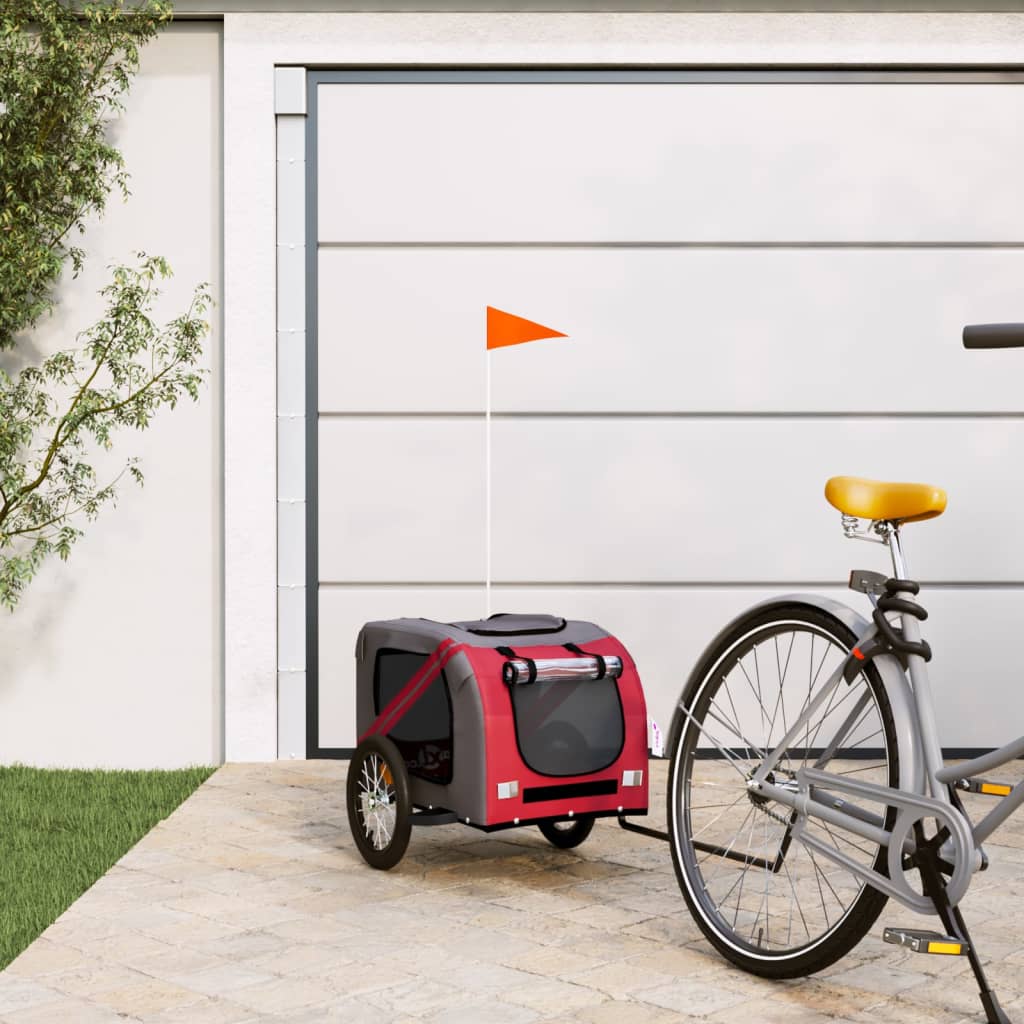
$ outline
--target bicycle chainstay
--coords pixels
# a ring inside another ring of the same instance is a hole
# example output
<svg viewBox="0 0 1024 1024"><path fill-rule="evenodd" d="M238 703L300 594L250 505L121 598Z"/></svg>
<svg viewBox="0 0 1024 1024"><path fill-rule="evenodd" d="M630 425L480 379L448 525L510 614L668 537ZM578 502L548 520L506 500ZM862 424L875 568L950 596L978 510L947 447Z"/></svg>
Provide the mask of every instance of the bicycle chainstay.
<svg viewBox="0 0 1024 1024"><path fill-rule="evenodd" d="M925 819L934 819L948 834L952 849L951 855L945 858L953 868L945 886L948 902L955 907L966 893L975 869L975 851L972 834L966 820L954 807L936 799L860 780L847 779L813 768L800 768L796 774L799 788L795 806L797 816L792 833L793 837L851 871L854 875L918 913L934 914L935 906L931 896L916 892L906 880L903 861L904 854L915 847L914 824ZM813 805L828 806L826 802L815 797L833 790L894 808L897 813L890 834L887 859L888 877L863 865L842 852L834 845L806 832L808 821L814 819Z"/></svg>

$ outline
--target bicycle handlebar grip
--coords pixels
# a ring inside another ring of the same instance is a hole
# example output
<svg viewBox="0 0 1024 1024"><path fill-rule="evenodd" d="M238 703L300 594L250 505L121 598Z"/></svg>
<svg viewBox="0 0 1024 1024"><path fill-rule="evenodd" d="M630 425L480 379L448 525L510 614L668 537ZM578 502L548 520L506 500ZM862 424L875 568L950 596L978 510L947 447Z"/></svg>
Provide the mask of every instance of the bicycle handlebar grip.
<svg viewBox="0 0 1024 1024"><path fill-rule="evenodd" d="M988 324L966 325L963 330L963 344L966 349L995 349L1024 347L1024 323L998 323Z"/></svg>

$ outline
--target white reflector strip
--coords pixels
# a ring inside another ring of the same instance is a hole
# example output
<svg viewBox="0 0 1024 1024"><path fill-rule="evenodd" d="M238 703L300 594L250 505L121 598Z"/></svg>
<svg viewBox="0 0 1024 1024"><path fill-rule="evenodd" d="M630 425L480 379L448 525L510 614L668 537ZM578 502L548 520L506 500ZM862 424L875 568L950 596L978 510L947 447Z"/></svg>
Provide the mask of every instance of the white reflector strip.
<svg viewBox="0 0 1024 1024"><path fill-rule="evenodd" d="M643 770L635 770L633 771L627 771L623 772L622 783L623 787L635 787L643 785Z"/></svg>
<svg viewBox="0 0 1024 1024"><path fill-rule="evenodd" d="M506 799L518 797L519 793L519 785L518 781L511 781L497 784L498 799Z"/></svg>

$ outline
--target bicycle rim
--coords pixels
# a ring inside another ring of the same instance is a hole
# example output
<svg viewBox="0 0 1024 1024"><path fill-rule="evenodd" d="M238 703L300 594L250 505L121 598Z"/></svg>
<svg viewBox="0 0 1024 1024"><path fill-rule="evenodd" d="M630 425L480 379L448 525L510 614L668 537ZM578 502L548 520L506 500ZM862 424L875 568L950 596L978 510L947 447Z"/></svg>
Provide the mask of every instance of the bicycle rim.
<svg viewBox="0 0 1024 1024"><path fill-rule="evenodd" d="M670 780L673 855L688 902L702 928L724 954L749 969L771 974L804 973L832 962L854 945L877 916L885 899L849 870L792 838L796 815L788 808L750 793L745 783L845 659L854 638L844 626L814 610L780 616L778 611L749 618L712 653L684 699L683 722ZM870 665L849 684L841 682L782 757L770 781L795 789L797 769L808 766L885 785L895 785L898 771L894 728L884 689ZM806 830L868 869L883 864L878 845L813 819Z"/></svg>

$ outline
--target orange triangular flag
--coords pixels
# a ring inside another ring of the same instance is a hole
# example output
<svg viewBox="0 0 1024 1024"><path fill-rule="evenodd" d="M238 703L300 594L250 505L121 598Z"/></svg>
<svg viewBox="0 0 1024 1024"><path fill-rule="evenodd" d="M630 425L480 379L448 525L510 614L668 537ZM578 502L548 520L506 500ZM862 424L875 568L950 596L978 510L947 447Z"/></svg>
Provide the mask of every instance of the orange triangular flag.
<svg viewBox="0 0 1024 1024"><path fill-rule="evenodd" d="M568 336L563 333L521 317L487 306L487 349L515 345L542 339Z"/></svg>

